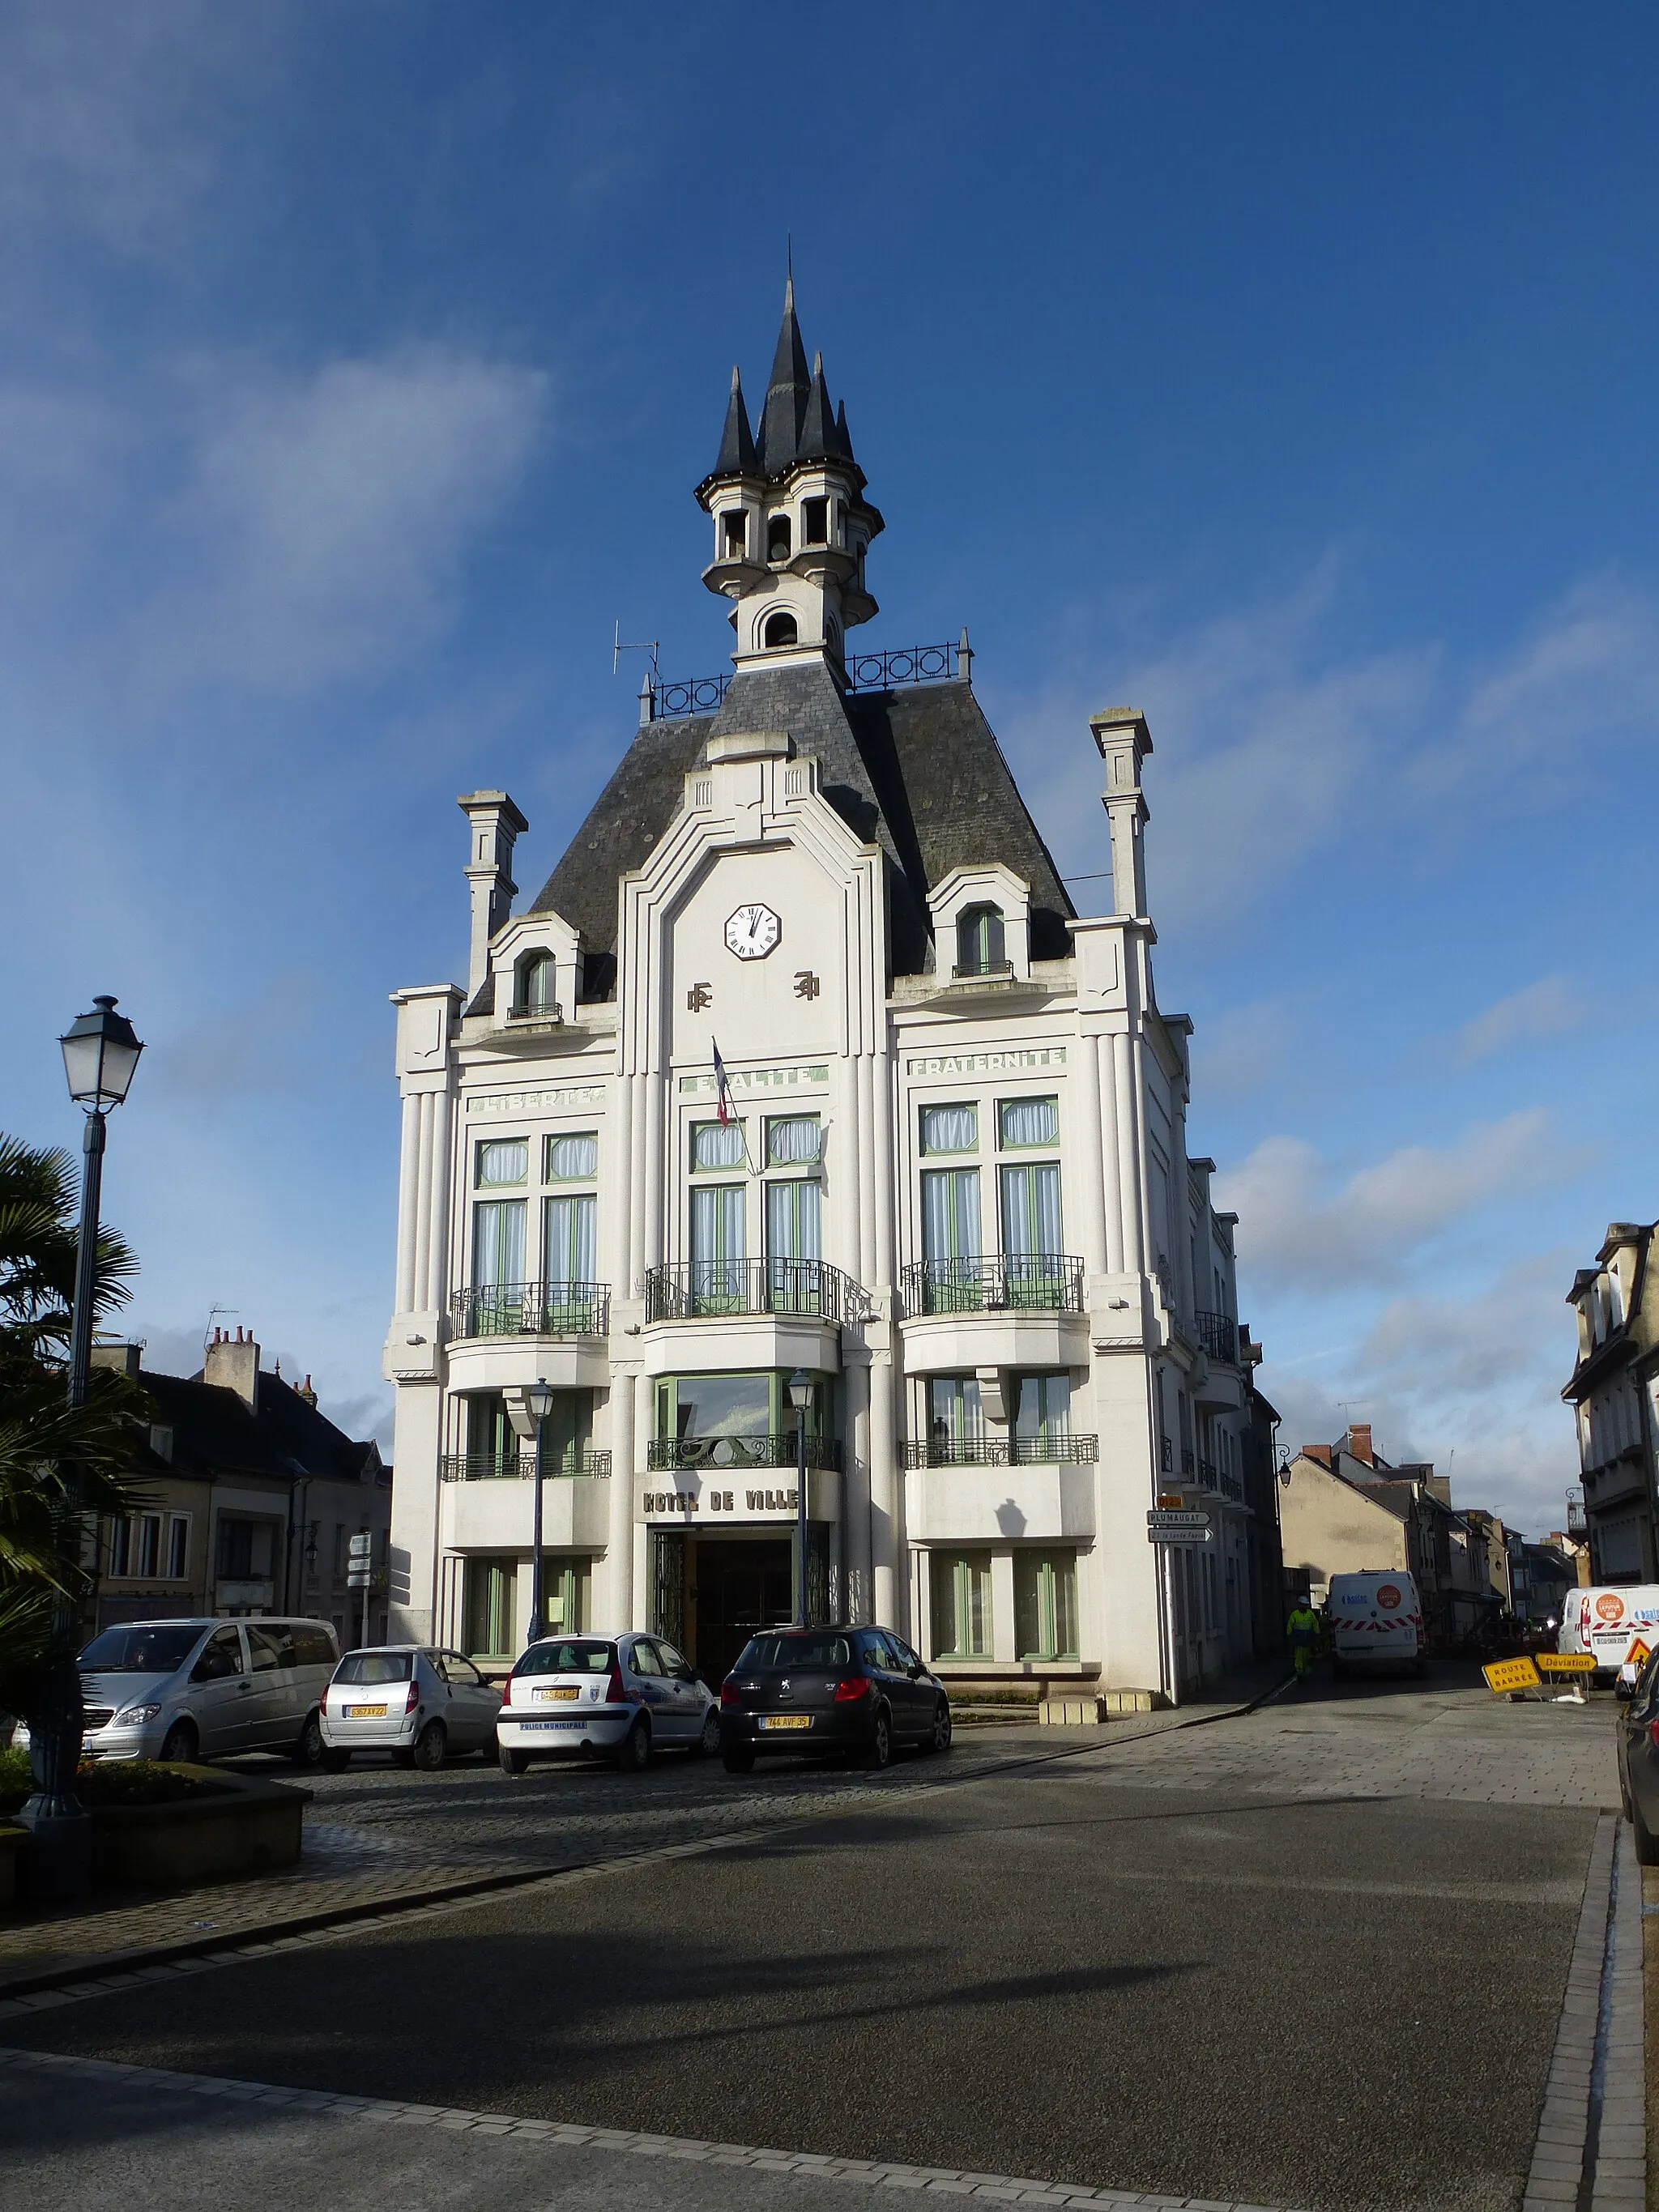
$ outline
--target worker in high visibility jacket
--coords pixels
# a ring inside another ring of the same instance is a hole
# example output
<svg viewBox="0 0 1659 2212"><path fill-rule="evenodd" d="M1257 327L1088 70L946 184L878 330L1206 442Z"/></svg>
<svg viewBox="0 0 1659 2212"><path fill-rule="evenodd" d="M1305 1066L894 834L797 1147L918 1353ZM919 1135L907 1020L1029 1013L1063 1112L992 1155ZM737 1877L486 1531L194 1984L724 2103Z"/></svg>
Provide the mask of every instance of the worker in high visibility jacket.
<svg viewBox="0 0 1659 2212"><path fill-rule="evenodd" d="M1315 1656L1320 1633L1319 1620L1307 1599L1298 1601L1288 1617L1287 1631L1297 1679L1305 1677Z"/></svg>

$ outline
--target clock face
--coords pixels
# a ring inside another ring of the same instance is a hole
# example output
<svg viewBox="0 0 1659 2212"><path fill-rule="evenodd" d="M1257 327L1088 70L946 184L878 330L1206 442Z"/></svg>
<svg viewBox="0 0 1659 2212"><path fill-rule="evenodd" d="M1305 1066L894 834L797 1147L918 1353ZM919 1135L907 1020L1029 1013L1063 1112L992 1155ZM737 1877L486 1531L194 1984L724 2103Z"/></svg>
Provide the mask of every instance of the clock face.
<svg viewBox="0 0 1659 2212"><path fill-rule="evenodd" d="M765 904L750 904L738 908L726 921L724 934L726 946L738 959L750 960L765 958L778 944L781 935L781 921L777 915Z"/></svg>

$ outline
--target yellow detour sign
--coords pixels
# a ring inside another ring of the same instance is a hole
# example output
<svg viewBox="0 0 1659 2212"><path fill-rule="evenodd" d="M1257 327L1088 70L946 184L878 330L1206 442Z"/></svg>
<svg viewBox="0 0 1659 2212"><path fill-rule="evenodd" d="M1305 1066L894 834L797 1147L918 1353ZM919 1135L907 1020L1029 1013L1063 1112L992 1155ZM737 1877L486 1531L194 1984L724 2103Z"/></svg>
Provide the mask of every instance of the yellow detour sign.
<svg viewBox="0 0 1659 2212"><path fill-rule="evenodd" d="M1534 1663L1540 1674L1547 1676L1560 1676L1593 1674L1598 1663L1594 1654L1587 1651L1563 1654L1538 1654Z"/></svg>
<svg viewBox="0 0 1659 2212"><path fill-rule="evenodd" d="M1525 1656L1498 1661L1484 1666L1482 1671L1488 1686L1495 1694L1540 1687L1540 1677L1532 1658Z"/></svg>

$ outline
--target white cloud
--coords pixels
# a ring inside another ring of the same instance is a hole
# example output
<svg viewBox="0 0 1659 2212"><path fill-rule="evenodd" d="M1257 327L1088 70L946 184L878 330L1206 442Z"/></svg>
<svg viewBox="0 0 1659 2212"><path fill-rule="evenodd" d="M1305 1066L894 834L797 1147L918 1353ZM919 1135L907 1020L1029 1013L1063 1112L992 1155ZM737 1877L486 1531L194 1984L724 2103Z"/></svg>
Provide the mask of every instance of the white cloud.
<svg viewBox="0 0 1659 2212"><path fill-rule="evenodd" d="M1269 1000L1237 1004L1208 1018L1194 1032L1191 1047L1194 1095L1208 1108L1258 1090L1282 1074L1291 1050L1296 1027L1288 1008L1281 1000Z"/></svg>
<svg viewBox="0 0 1659 2212"><path fill-rule="evenodd" d="M1559 1035L1585 1020L1588 1010L1579 993L1559 973L1547 975L1500 1000L1464 1024L1458 1036L1459 1057L1467 1064L1483 1059L1515 1043Z"/></svg>
<svg viewBox="0 0 1659 2212"><path fill-rule="evenodd" d="M545 420L548 382L542 374L510 364L431 350L332 362L305 379L216 386L204 402L205 416L177 522L186 559L146 623L161 624L163 657L177 672L216 675L289 690L374 672L432 642L453 617L465 556L520 486Z"/></svg>
<svg viewBox="0 0 1659 2212"><path fill-rule="evenodd" d="M1307 1291L1392 1280L1405 1261L1478 1206L1504 1195L1556 1185L1577 1163L1577 1156L1555 1135L1550 1114L1536 1108L1520 1110L1495 1123L1473 1126L1450 1147L1403 1146L1345 1177L1305 1139L1283 1135L1266 1139L1242 1164L1217 1177L1218 1200L1241 1215L1237 1238L1242 1264L1253 1286Z"/></svg>

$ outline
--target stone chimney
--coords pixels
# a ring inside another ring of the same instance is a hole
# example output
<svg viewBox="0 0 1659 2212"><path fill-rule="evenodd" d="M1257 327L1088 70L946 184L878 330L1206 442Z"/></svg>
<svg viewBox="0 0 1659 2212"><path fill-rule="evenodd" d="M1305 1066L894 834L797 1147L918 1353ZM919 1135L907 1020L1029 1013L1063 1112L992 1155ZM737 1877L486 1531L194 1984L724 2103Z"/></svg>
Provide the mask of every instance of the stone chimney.
<svg viewBox="0 0 1659 2212"><path fill-rule="evenodd" d="M1368 1466L1375 1466L1372 1442L1372 1429L1370 1424L1358 1425L1351 1424L1347 1431L1347 1448L1352 1455Z"/></svg>
<svg viewBox="0 0 1659 2212"><path fill-rule="evenodd" d="M252 1412L257 1411L259 1349L249 1329L246 1335L239 1324L233 1338L228 1331L216 1328L204 1354L203 1379L207 1384L234 1389Z"/></svg>
<svg viewBox="0 0 1659 2212"><path fill-rule="evenodd" d="M1323 1444L1304 1444L1300 1449L1299 1455L1318 1463L1329 1470L1332 1465L1333 1448Z"/></svg>
<svg viewBox="0 0 1659 2212"><path fill-rule="evenodd" d="M124 1373L131 1379L137 1379L140 1374L142 1346L137 1342L105 1341L94 1343L91 1352L92 1366L114 1369Z"/></svg>
<svg viewBox="0 0 1659 2212"><path fill-rule="evenodd" d="M510 873L513 849L518 836L528 829L526 819L505 791L491 789L461 795L457 803L469 817L470 855L465 872L471 892L471 927L468 999L477 994L489 971L489 949L491 939L509 917L516 886Z"/></svg>
<svg viewBox="0 0 1659 2212"><path fill-rule="evenodd" d="M311 1375L308 1371L305 1376L303 1384L295 1394L314 1410L318 1402L318 1396L313 1386Z"/></svg>

